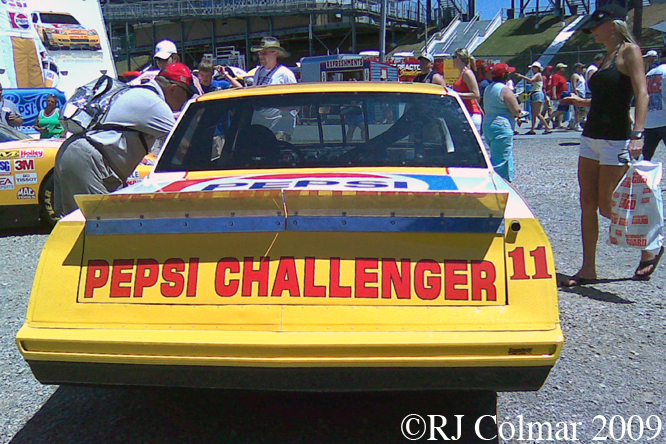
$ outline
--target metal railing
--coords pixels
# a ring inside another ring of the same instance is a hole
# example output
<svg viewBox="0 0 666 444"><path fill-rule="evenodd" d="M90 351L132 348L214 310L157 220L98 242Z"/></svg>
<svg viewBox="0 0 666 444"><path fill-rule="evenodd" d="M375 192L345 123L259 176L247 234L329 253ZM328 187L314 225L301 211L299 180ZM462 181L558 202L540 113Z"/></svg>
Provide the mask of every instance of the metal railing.
<svg viewBox="0 0 666 444"><path fill-rule="evenodd" d="M196 18L222 18L265 15L283 15L303 13L343 12L345 11L376 16L380 14L381 4L380 0L221 0L152 0L133 3L108 3L103 6L104 17L108 21L141 21L168 20ZM392 20L417 22L425 20L425 15L419 9L420 4L409 1L392 2L388 10L388 18Z"/></svg>

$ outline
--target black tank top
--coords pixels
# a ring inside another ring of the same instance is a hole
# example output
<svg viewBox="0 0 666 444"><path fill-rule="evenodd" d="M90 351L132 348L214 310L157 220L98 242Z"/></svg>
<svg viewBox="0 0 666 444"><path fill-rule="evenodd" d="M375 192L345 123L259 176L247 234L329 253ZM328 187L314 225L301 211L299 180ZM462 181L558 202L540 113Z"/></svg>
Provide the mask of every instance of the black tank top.
<svg viewBox="0 0 666 444"><path fill-rule="evenodd" d="M418 83L432 83L432 80L435 74L434 70L427 74L419 73L413 80L413 82Z"/></svg>
<svg viewBox="0 0 666 444"><path fill-rule="evenodd" d="M622 45L618 49L611 63L607 68L598 70L590 77L589 86L591 93L591 106L583 132L584 136L595 139L614 140L628 140L631 132L631 124L629 112L633 94L633 90L630 77L621 73L617 68L615 62Z"/></svg>

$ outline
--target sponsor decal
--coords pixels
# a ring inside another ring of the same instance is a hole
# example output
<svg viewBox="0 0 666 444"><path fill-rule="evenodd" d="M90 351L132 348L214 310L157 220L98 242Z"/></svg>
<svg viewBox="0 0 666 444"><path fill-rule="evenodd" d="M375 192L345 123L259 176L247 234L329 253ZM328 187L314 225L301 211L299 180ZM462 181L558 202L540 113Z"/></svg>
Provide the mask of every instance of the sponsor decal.
<svg viewBox="0 0 666 444"><path fill-rule="evenodd" d="M17 29L29 29L30 23L28 18L24 13L19 13L9 12L10 21L12 28Z"/></svg>
<svg viewBox="0 0 666 444"><path fill-rule="evenodd" d="M20 152L18 151L0 151L0 159L10 159L19 158L20 156Z"/></svg>
<svg viewBox="0 0 666 444"><path fill-rule="evenodd" d="M16 185L20 185L37 184L38 182L38 177L36 173L17 173L15 176Z"/></svg>
<svg viewBox="0 0 666 444"><path fill-rule="evenodd" d="M11 162L7 160L0 160L0 175L4 175L11 174Z"/></svg>
<svg viewBox="0 0 666 444"><path fill-rule="evenodd" d="M83 285L83 299L101 299L158 297L167 298L199 298L204 294L211 295L221 303L228 303L231 298L254 299L263 303L281 304L288 300L306 304L330 300L343 301L362 300L381 305L454 305L466 302L495 305L503 303L498 296L498 285L503 285L503 280L498 274L494 263L486 260L444 260L428 259L356 258L349 260L334 257L326 258L298 258L286 256L273 260L268 257L221 258L210 273L199 273L200 258L171 258L161 261L154 259L116 259L110 262L102 259L88 260ZM202 291L205 286L212 291Z"/></svg>
<svg viewBox="0 0 666 444"><path fill-rule="evenodd" d="M180 181L165 186L161 191L209 191L232 190L267 190L286 189L305 190L394 191L424 191L432 188L424 177L412 177L404 175L348 173L313 173L311 174L285 174L240 176L216 179L200 179ZM443 189L456 189L451 178L447 176L438 177L433 176L434 179L451 181L451 186Z"/></svg>
<svg viewBox="0 0 666 444"><path fill-rule="evenodd" d="M17 193L17 199L22 200L31 199L35 199L37 198L36 193L32 188L28 187L24 187L20 189L19 189Z"/></svg>
<svg viewBox="0 0 666 444"><path fill-rule="evenodd" d="M17 159L19 160L14 160L14 170L17 171L34 171L35 169L35 161L32 159Z"/></svg>
<svg viewBox="0 0 666 444"><path fill-rule="evenodd" d="M13 190L15 187L14 177L12 176L3 176L1 177L0 178L0 190Z"/></svg>
<svg viewBox="0 0 666 444"><path fill-rule="evenodd" d="M21 150L20 153L20 157L23 158L40 158L44 157L44 153L43 150L33 149L29 149L25 150Z"/></svg>

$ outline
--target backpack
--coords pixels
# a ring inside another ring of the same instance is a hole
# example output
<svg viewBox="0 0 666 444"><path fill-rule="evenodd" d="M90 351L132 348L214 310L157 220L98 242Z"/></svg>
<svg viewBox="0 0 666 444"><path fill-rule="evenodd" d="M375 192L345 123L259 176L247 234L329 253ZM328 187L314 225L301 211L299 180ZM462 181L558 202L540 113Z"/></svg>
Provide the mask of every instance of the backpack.
<svg viewBox="0 0 666 444"><path fill-rule="evenodd" d="M130 86L119 80L112 78L107 75L103 75L98 79L78 88L60 110L60 120L65 129L74 134L81 134L94 129L105 129L103 122L113 102L124 93L135 87L147 88L157 92L153 87L145 85L135 86ZM107 127L109 129L121 129L116 125Z"/></svg>

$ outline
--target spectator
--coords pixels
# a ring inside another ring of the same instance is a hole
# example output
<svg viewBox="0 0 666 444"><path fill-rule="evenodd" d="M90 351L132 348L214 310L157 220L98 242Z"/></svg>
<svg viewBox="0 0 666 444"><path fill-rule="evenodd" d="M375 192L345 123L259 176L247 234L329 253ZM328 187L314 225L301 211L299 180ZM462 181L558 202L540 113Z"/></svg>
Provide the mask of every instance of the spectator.
<svg viewBox="0 0 666 444"><path fill-rule="evenodd" d="M57 108L58 100L54 94L49 94L47 97L47 105L45 109L40 111L35 121L34 127L40 134L41 139L59 138L63 136L65 132L65 130L60 121L59 109Z"/></svg>
<svg viewBox="0 0 666 444"><path fill-rule="evenodd" d="M81 134L73 135L65 141L57 154L55 168L55 188L54 199L57 213L64 215L78 208L73 196L80 194L108 194L122 187L126 180L147 153L155 140L165 137L171 130L175 123L173 112L179 110L196 92L190 70L182 62L169 65L144 87L131 89L118 97L111 105L102 122L103 125L114 126L114 129L93 129Z"/></svg>
<svg viewBox="0 0 666 444"><path fill-rule="evenodd" d="M562 63L558 63L555 68L556 70L551 79L551 88L552 108L554 109L551 118L553 129L566 129L562 124L563 116L569 109L569 105L560 105L559 101L562 97L562 93L568 90L567 79L566 81L565 72L568 65Z"/></svg>
<svg viewBox="0 0 666 444"><path fill-rule="evenodd" d="M589 86L590 79L593 74L597 71L604 58L604 54L600 53L595 55L591 64L587 68L585 72L586 89L585 98L591 98L591 92Z"/></svg>
<svg viewBox="0 0 666 444"><path fill-rule="evenodd" d="M598 8L581 27L584 32L591 33L596 41L606 47L606 55L598 70L590 79L591 99L585 99L574 94L566 102L573 105L591 107L581 139L578 172L580 191L583 262L580 270L561 284L568 287L577 286L596 282L596 247L598 239L598 211L602 216L610 218L612 209L612 193L625 173L630 156L637 157L642 153L644 128L648 104L645 73L641 52L625 22L626 10L613 3ZM643 250L640 261L633 278L646 281L654 271L663 252L663 247L655 251ZM636 104L633 128L629 112L633 95Z"/></svg>
<svg viewBox="0 0 666 444"><path fill-rule="evenodd" d="M650 50L646 52L647 53L643 56L645 63L645 70L646 72L653 69L658 67L659 65L658 60L659 56L656 50Z"/></svg>
<svg viewBox="0 0 666 444"><path fill-rule="evenodd" d="M212 60L208 58L204 58L199 64L198 71L198 76L202 91L206 93L213 91L228 89L232 86L238 88L243 86L225 70L220 66L214 67ZM219 70L222 80L214 80L213 75L215 70Z"/></svg>
<svg viewBox="0 0 666 444"><path fill-rule="evenodd" d="M542 114L545 119L549 121L551 117L554 110L552 110L552 83L553 65L548 65L544 68L543 77L544 82L543 86L545 94L545 102Z"/></svg>
<svg viewBox="0 0 666 444"><path fill-rule="evenodd" d="M666 57L660 60L660 64L648 72L646 79L647 91L649 96L647 113L645 127L645 143L642 151L643 155L646 160L651 160L660 141L666 141Z"/></svg>
<svg viewBox="0 0 666 444"><path fill-rule="evenodd" d="M552 132L549 127L548 123L541 114L542 107L545 102L545 97L543 89L543 77L541 73L543 69L542 65L537 61L536 61L528 67L532 70L532 77L528 77L517 73L518 77L524 80L532 85L532 89L530 93L531 109L532 114L531 123L531 130L526 133L528 135L536 135L535 131L537 120L539 120L545 129L544 134L548 134Z"/></svg>
<svg viewBox="0 0 666 444"><path fill-rule="evenodd" d="M479 83L479 92L481 97L480 102L481 107L483 108L483 98L484 92L486 87L490 85L492 81L491 67L487 65L483 65L482 72L482 79Z"/></svg>
<svg viewBox="0 0 666 444"><path fill-rule="evenodd" d="M11 101L3 97L3 88L0 83L0 120L10 126L15 127L23 125L23 119L16 105Z"/></svg>
<svg viewBox="0 0 666 444"><path fill-rule="evenodd" d="M485 118L483 122L483 132L490 147L491 162L496 172L510 183L514 178L514 169L513 146L515 118L520 115L521 109L514 93L506 84L511 72L515 72L515 68L509 66L505 63L499 63L494 65L491 71L493 82L484 91Z"/></svg>
<svg viewBox="0 0 666 444"><path fill-rule="evenodd" d="M482 119L483 114L479 105L480 96L478 84L476 78L476 74L474 70L476 66L475 60L469 53L467 49L463 48L458 48L454 53L453 64L455 68L459 70L460 76L453 85L453 88L463 100L475 126L479 132L481 131Z"/></svg>
<svg viewBox="0 0 666 444"><path fill-rule="evenodd" d="M434 70L434 56L427 54L421 54L418 58L420 65L420 72L413 80L413 82L420 83L432 83L437 84L442 86L446 86L443 76Z"/></svg>
<svg viewBox="0 0 666 444"><path fill-rule="evenodd" d="M169 40L162 40L156 45L154 57L154 62L156 67L158 71L162 70L172 63L180 62L180 58L175 43Z"/></svg>
<svg viewBox="0 0 666 444"><path fill-rule="evenodd" d="M285 49L280 46L279 40L273 37L264 37L259 45L251 48L251 52L258 53L260 63L260 67L255 72L253 84L258 86L267 85L296 83L296 79L294 74L290 69L283 65L278 63L279 58L287 57L289 54ZM276 138L288 142L290 139L296 124L296 119L298 114L298 110L285 110L277 108L263 108L254 113L252 124L258 124L269 127L276 135Z"/></svg>
<svg viewBox="0 0 666 444"><path fill-rule="evenodd" d="M571 77L571 88L573 89L573 93L580 97L585 97L586 91L586 84L584 76L585 65L581 63L576 63L574 66L574 72ZM585 116L587 112L587 108L583 107L574 107L574 118L569 120L569 130L575 130L582 131L582 124L585 120Z"/></svg>

